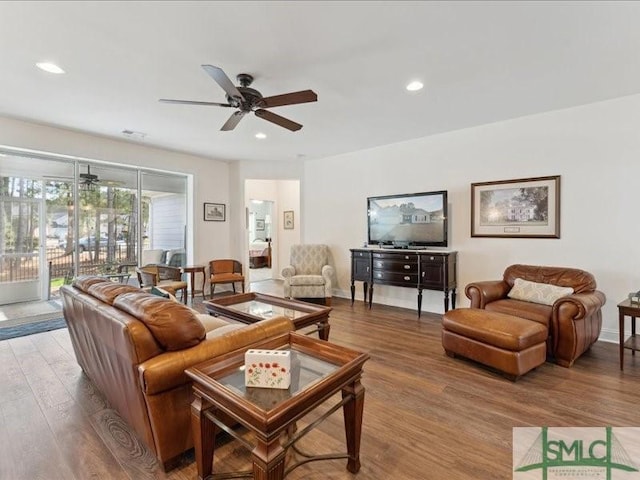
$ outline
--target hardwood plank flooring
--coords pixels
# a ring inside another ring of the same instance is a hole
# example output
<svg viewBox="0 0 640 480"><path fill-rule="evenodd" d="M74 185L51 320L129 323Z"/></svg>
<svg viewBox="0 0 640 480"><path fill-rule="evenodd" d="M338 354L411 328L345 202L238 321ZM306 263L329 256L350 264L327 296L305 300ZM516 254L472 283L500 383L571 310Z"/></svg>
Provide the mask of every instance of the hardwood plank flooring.
<svg viewBox="0 0 640 480"><path fill-rule="evenodd" d="M569 370L548 362L514 383L495 372L470 361L449 358L443 352L440 340L441 316L425 313L419 321L413 310L377 305L370 310L360 301L352 307L346 299L334 298L331 316L331 341L371 354L362 380L366 390L361 456L362 469L356 476L347 472L344 460L308 463L293 471L288 478L294 480L394 479L491 480L512 478L512 428L516 426L640 426L640 414L636 406L640 396L640 356L625 355L625 372L619 372L617 345L599 342ZM82 373L75 359L66 329L0 342L0 479L160 479L181 480L197 478L193 452L186 453L179 467L165 474L146 448ZM299 443L303 450L324 453L345 450L342 417L338 411ZM228 439L216 450L216 471L247 470L250 456L238 443ZM330 407L326 404L302 423L309 422Z"/></svg>

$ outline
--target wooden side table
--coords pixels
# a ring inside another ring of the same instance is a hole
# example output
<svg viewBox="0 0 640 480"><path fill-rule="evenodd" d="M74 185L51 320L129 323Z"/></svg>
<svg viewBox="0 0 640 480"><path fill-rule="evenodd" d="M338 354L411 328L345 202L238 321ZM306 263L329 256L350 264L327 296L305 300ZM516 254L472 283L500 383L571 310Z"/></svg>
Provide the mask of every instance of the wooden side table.
<svg viewBox="0 0 640 480"><path fill-rule="evenodd" d="M623 370L624 349L626 348L632 350L632 355L635 355L635 351L640 349L640 344L637 340L636 333L636 317L640 317L640 305L635 303L632 304L629 299L626 299L618 304L619 316L619 346L620 370ZM624 329L626 316L631 317L631 335L625 342L625 336Z"/></svg>
<svg viewBox="0 0 640 480"><path fill-rule="evenodd" d="M253 344L252 349L291 349L296 357L291 368L291 386L287 390L249 387L245 386L244 367L244 351L240 350L189 368L185 372L193 381L193 401L191 407L191 418L198 479L225 478L252 478L256 480L282 480L287 474L298 466L315 460L346 459L348 472L357 473L360 468L360 448L365 389L361 384L362 368L369 355L321 340L290 332ZM342 408L343 413L347 452L312 456L297 450L293 445L334 412ZM252 470L244 472L220 472L218 476L212 477L214 470L215 434L222 429L252 452ZM296 422L325 402L336 398L336 393L341 393L341 399L302 430L296 432ZM242 425L254 433L253 440L249 442L230 427L228 423Z"/></svg>
<svg viewBox="0 0 640 480"><path fill-rule="evenodd" d="M191 289L191 298L193 302L195 293L201 293L203 296L203 301L205 298L205 285L206 279L205 266L201 265L189 265L181 267L181 273L188 273L190 276L190 280L189 284ZM195 273L202 273L202 290L195 290Z"/></svg>

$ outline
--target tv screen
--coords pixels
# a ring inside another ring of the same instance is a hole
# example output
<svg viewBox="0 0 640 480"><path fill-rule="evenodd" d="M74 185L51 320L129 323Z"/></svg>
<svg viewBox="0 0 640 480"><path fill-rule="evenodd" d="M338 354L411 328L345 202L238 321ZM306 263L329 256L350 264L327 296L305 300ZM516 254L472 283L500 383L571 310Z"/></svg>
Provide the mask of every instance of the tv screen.
<svg viewBox="0 0 640 480"><path fill-rule="evenodd" d="M439 246L444 247L448 246L447 191L417 193L371 197L367 198L368 216L368 243L382 245L407 248L423 246Z"/></svg>

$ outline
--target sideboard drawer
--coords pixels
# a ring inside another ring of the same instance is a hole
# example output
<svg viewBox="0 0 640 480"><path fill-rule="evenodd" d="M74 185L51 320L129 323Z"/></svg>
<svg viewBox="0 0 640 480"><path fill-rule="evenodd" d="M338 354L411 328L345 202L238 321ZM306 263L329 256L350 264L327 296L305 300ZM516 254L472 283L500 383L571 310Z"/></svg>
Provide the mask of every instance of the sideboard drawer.
<svg viewBox="0 0 640 480"><path fill-rule="evenodd" d="M418 262L419 258L417 254L405 253L377 253L376 251L373 255L374 260L389 260L399 262L399 261L414 262Z"/></svg>
<svg viewBox="0 0 640 480"><path fill-rule="evenodd" d="M399 285L406 285L414 287L418 284L418 274L416 273L411 274L407 273L398 273L386 271L378 270L373 270L373 279L378 283L382 283L386 282Z"/></svg>
<svg viewBox="0 0 640 480"><path fill-rule="evenodd" d="M421 263L424 265L431 265L436 264L440 265L444 264L447 260L447 256L427 254L428 255L425 255L421 256Z"/></svg>
<svg viewBox="0 0 640 480"><path fill-rule="evenodd" d="M402 262L386 260L374 259L373 264L373 268L376 270L382 270L390 272L403 273L418 273L418 262Z"/></svg>

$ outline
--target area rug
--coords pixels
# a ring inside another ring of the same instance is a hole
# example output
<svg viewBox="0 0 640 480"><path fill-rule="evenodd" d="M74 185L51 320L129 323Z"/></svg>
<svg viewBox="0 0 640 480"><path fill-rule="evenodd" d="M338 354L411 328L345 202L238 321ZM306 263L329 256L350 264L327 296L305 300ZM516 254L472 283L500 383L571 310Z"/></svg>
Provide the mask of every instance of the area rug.
<svg viewBox="0 0 640 480"><path fill-rule="evenodd" d="M0 341L9 339L57 329L66 328L66 323L64 318L58 318L56 319L34 322L19 325L4 327L0 328Z"/></svg>

